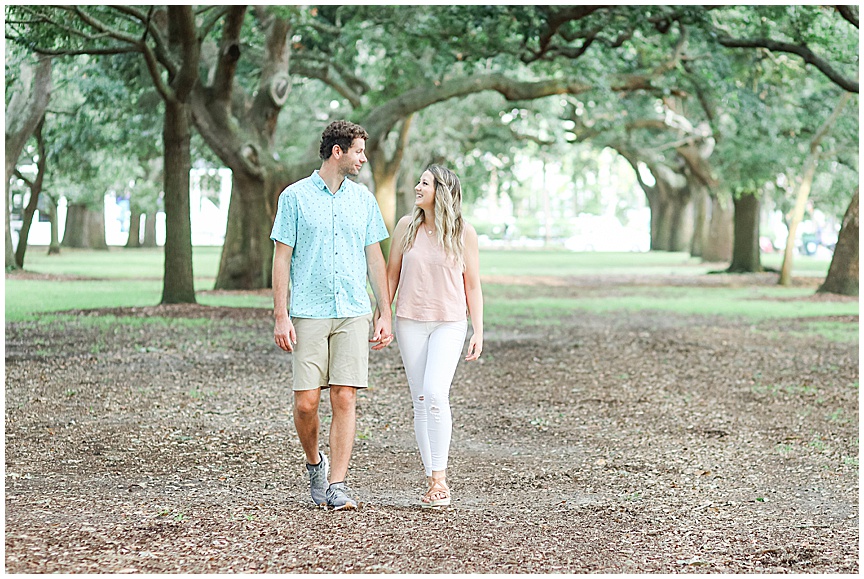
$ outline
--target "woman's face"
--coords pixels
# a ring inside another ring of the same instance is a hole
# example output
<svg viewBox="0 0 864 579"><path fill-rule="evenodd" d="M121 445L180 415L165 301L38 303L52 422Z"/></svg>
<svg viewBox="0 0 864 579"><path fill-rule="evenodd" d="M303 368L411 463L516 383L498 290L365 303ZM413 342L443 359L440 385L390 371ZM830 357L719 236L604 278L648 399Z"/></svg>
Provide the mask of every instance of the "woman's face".
<svg viewBox="0 0 864 579"><path fill-rule="evenodd" d="M419 181L415 188L415 205L427 212L434 209L435 201L435 181L433 176L430 171L425 171L421 176Z"/></svg>

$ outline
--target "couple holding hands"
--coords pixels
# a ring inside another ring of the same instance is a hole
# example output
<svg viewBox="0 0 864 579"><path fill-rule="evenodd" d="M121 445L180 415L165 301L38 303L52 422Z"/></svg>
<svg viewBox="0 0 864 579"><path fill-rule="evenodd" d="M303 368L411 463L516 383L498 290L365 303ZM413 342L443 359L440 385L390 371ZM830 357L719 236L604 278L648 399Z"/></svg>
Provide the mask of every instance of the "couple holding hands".
<svg viewBox="0 0 864 579"><path fill-rule="evenodd" d="M483 302L479 272L478 240L475 230L461 218L461 184L453 171L433 164L419 177L413 211L396 224L387 264L378 243L389 236L375 198L366 187L346 178L357 175L365 162L366 130L348 121L334 121L323 132L320 145L321 169L286 188L280 195L271 237L275 244L273 271L275 342L282 349L293 354L294 421L305 455L313 502L338 510L358 508L345 483L355 435L356 390L368 386L368 342L374 350L384 349L396 336L407 377L413 408L415 433L429 489L420 500L422 508L449 506L451 499L446 473L452 426L448 392L464 345L470 313L473 330L465 360L477 360L483 348ZM333 415L330 430L330 459L319 451L319 405L321 389L329 389ZM373 315L366 289L367 275L378 306ZM398 288L394 319L390 309Z"/></svg>

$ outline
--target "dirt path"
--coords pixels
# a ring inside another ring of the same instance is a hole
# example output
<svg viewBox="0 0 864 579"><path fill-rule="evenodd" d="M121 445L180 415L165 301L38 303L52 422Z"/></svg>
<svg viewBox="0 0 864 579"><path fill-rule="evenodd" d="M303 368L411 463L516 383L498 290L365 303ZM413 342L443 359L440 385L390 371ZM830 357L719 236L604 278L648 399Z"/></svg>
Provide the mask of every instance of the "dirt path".
<svg viewBox="0 0 864 579"><path fill-rule="evenodd" d="M435 572L624 573L727 572L858 573L858 345L802 337L773 322L735 322L727 319L645 313L575 315L554 326L536 326L524 321L489 330L482 364L460 365L452 393L455 426L449 470L455 506L440 512L423 512L416 504L424 481L413 437L409 400L397 348L371 356L372 387L358 401L358 436L348 481L363 504L358 512L336 513L315 509L308 498L300 447L291 421L290 360L272 345L268 312L174 307L171 316L207 315L209 322L146 322L153 310L111 311L141 317L143 323L118 325L110 318L86 315L74 323L6 325L6 572Z"/></svg>

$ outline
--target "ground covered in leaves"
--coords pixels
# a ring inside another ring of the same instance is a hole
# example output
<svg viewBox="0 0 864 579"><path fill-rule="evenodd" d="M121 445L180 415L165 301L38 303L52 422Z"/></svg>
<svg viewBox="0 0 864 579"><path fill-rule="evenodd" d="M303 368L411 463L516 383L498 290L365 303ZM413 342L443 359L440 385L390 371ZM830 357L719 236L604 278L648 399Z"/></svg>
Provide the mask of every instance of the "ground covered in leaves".
<svg viewBox="0 0 864 579"><path fill-rule="evenodd" d="M455 424L449 473L454 506L436 513L417 506L424 480L412 432L410 402L397 347L371 354L371 385L359 398L357 439L348 481L362 505L356 512L329 512L312 506L305 479L302 452L292 424L291 358L274 347L268 310L168 306L50 316L6 326L5 457L5 567L7 572L175 572L622 573L729 572L858 573L858 341L832 341L801 330L806 320L763 321L655 312L570 313L553 320L514 319L488 329L482 362L459 365L451 396ZM587 291L559 282L534 286L537 295ZM329 405L325 395L322 410L325 452ZM623 280L613 280L604 290L619 291ZM857 315L834 320L858 326Z"/></svg>

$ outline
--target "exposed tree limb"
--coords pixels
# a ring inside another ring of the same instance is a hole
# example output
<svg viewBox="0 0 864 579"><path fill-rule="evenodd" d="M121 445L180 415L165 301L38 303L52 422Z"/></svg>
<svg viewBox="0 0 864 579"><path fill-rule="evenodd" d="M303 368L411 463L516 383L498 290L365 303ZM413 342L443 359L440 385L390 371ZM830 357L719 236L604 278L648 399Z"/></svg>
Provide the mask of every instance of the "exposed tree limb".
<svg viewBox="0 0 864 579"><path fill-rule="evenodd" d="M38 46L31 49L37 54L48 56L64 56L89 55L111 55L131 53L141 52L138 48L130 46L122 46L101 48L97 48L74 50L59 50L43 48Z"/></svg>
<svg viewBox="0 0 864 579"><path fill-rule="evenodd" d="M348 100L354 108L358 108L362 106L362 96L346 84L339 75L334 73L333 67L328 64L318 65L313 65L293 59L290 65L290 73L297 74L310 78L314 78L323 82L335 90L342 96Z"/></svg>
<svg viewBox="0 0 864 579"><path fill-rule="evenodd" d="M857 5L836 5L835 7L842 17L849 22L856 28L859 28L859 9Z"/></svg>
<svg viewBox="0 0 864 579"><path fill-rule="evenodd" d="M824 59L818 56L806 46L777 41L767 38L740 39L727 36L720 36L717 41L722 45L731 48L764 48L776 52L784 52L798 55L807 63L814 66L833 82L848 92L859 93L859 82L845 77L837 71Z"/></svg>
<svg viewBox="0 0 864 579"><path fill-rule="evenodd" d="M231 11L237 7L231 6L222 6L216 11L203 23L199 29L199 42L208 36L210 32L216 25L220 19ZM198 14L204 13L204 10L199 10ZM208 7L212 9L216 7Z"/></svg>
<svg viewBox="0 0 864 579"><path fill-rule="evenodd" d="M576 5L563 7L551 6L545 8L549 11L546 21L546 26L540 35L538 49L529 54L523 55L522 60L528 64L543 57L549 49L552 38L557 34L560 27L569 22L583 19L605 6Z"/></svg>
<svg viewBox="0 0 864 579"><path fill-rule="evenodd" d="M96 30L100 31L109 36L118 40L134 45L138 44L138 39L128 34L126 34L109 26L100 20L99 20L77 6L72 9L79 19Z"/></svg>
<svg viewBox="0 0 864 579"><path fill-rule="evenodd" d="M246 11L246 6L231 6L228 11L219 45L219 51L212 89L214 99L221 102L226 106L230 106L232 88L234 84L236 69L240 56L240 34Z"/></svg>
<svg viewBox="0 0 864 579"><path fill-rule="evenodd" d="M399 120L430 105L455 97L490 90L498 92L508 100L514 101L534 99L557 94L580 94L590 90L593 86L571 79L547 79L533 82L527 81L515 81L503 75L493 73L453 79L431 87L423 86L407 91L398 97L375 109L368 116L364 124L370 134L369 149L375 148Z"/></svg>
<svg viewBox="0 0 864 579"><path fill-rule="evenodd" d="M174 92L163 80L157 59L152 49L145 42L140 45L149 74L154 85L162 100L169 101L175 98Z"/></svg>
<svg viewBox="0 0 864 579"><path fill-rule="evenodd" d="M181 64L175 80L172 84L177 98L185 102L198 80L199 75L198 70L200 48L196 32L194 17L191 5L179 6L169 5L168 10L169 34L169 42L181 46Z"/></svg>

